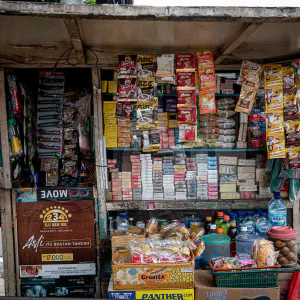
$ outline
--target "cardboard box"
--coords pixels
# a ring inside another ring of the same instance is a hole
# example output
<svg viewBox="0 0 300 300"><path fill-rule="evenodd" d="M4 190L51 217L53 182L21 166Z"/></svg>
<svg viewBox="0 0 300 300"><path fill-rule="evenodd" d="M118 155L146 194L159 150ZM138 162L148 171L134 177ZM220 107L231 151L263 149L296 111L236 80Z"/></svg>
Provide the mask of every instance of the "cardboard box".
<svg viewBox="0 0 300 300"><path fill-rule="evenodd" d="M219 288L214 286L212 274L208 271L196 270L195 273L195 300L240 300L253 299L276 300L280 300L280 287L268 288Z"/></svg>
<svg viewBox="0 0 300 300"><path fill-rule="evenodd" d="M137 300L146 299L152 300L157 299L172 299L177 300L175 299L190 300L194 300L194 288L188 289L167 289L161 290L163 289L157 290L158 289L144 290L131 290L119 291L114 289L113 281L110 281L108 289L108 298L111 299L139 299Z"/></svg>
<svg viewBox="0 0 300 300"><path fill-rule="evenodd" d="M237 164L238 158L236 157L220 156L219 159L219 164L222 165L222 164L225 165L232 165L236 166Z"/></svg>
<svg viewBox="0 0 300 300"><path fill-rule="evenodd" d="M114 253L112 257L112 266L114 286L115 290L132 290L159 289L187 289L194 287L194 269L195 263L192 255L192 261L177 263L166 263L168 262L160 263L132 263L132 259L129 250L121 250ZM118 261L122 261L122 263L115 263Z"/></svg>

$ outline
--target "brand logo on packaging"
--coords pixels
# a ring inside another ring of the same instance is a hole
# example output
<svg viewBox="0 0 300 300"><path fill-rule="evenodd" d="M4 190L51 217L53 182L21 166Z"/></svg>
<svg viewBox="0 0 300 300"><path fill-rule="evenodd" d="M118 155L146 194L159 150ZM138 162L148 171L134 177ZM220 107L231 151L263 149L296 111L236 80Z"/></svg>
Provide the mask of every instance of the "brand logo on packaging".
<svg viewBox="0 0 300 300"><path fill-rule="evenodd" d="M169 279L169 275L168 273L162 274L157 274L146 273L142 274L138 274L138 280L141 280L145 282L146 283L151 283L158 282L163 283L161 282L168 281Z"/></svg>
<svg viewBox="0 0 300 300"><path fill-rule="evenodd" d="M44 227L49 228L67 227L69 221L72 216L72 215L68 210L63 207L59 206L51 206L42 211L42 214L40 214L40 218L44 220L43 221Z"/></svg>

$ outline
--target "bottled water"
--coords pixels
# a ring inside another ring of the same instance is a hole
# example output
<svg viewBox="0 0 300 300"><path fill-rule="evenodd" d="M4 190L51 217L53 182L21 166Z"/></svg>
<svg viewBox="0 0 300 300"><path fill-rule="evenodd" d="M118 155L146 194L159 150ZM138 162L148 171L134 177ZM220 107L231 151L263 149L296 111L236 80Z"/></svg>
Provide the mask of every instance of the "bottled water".
<svg viewBox="0 0 300 300"><path fill-rule="evenodd" d="M248 234L247 227L245 226L241 226L240 231L238 235L247 235Z"/></svg>
<svg viewBox="0 0 300 300"><path fill-rule="evenodd" d="M253 216L254 219L256 220L261 216L262 212L262 210L256 210L254 215Z"/></svg>
<svg viewBox="0 0 300 300"><path fill-rule="evenodd" d="M127 217L126 213L120 213L120 218L117 224L117 230L128 230L130 229L130 225L128 219L127 221Z"/></svg>
<svg viewBox="0 0 300 300"><path fill-rule="evenodd" d="M266 217L266 213L262 213L262 215L261 217L257 219L256 224L256 234L260 235L261 236L265 236L266 238L266 233L271 227L271 226L267 218Z"/></svg>
<svg viewBox="0 0 300 300"><path fill-rule="evenodd" d="M284 226L286 225L287 211L286 206L283 200L282 200L279 192L275 192L273 197L269 203L268 208L268 212L270 224L273 226Z"/></svg>
<svg viewBox="0 0 300 300"><path fill-rule="evenodd" d="M238 213L238 215L236 219L237 223L237 226L240 227L243 222L244 218L244 212L242 211L238 211L237 215Z"/></svg>
<svg viewBox="0 0 300 300"><path fill-rule="evenodd" d="M237 222L237 219L236 221L237 217L237 214L235 213L231 213L229 214L230 218L230 222Z"/></svg>
<svg viewBox="0 0 300 300"><path fill-rule="evenodd" d="M242 226L248 227L247 228L248 235L249 234L254 234L255 228L255 221L252 215L252 212L247 212L247 215L242 224Z"/></svg>

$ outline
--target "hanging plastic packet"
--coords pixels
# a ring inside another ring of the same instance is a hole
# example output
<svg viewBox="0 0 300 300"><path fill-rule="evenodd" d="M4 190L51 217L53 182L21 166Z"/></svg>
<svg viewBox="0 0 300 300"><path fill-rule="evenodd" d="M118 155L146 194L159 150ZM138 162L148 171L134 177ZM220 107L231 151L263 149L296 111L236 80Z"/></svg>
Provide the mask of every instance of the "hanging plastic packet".
<svg viewBox="0 0 300 300"><path fill-rule="evenodd" d="M58 184L58 174L59 176L58 168L59 160L55 158L44 158L42 159L41 160L41 167L40 171L46 172L46 186L57 186Z"/></svg>
<svg viewBox="0 0 300 300"><path fill-rule="evenodd" d="M157 151L161 149L160 138L160 134L159 130L151 130L149 131L143 131L143 152L152 152Z"/></svg>
<svg viewBox="0 0 300 300"><path fill-rule="evenodd" d="M76 126L77 112L76 108L64 108L63 111L63 123L64 127L74 127Z"/></svg>
<svg viewBox="0 0 300 300"><path fill-rule="evenodd" d="M282 78L283 88L288 88L286 89L293 88L295 85L295 76L293 67L289 65L285 65L283 66L282 67Z"/></svg>
<svg viewBox="0 0 300 300"><path fill-rule="evenodd" d="M137 95L136 80L138 79L130 77L126 77L124 78L120 78L118 81L118 97L119 97L118 101L136 101Z"/></svg>
<svg viewBox="0 0 300 300"><path fill-rule="evenodd" d="M199 104L200 114L212 114L216 112L216 104L215 95L214 91L210 91L204 92L199 91Z"/></svg>
<svg viewBox="0 0 300 300"><path fill-rule="evenodd" d="M157 66L156 77L156 81L160 83L166 83L175 84L175 78L174 59L174 54L163 54L158 56L157 57Z"/></svg>
<svg viewBox="0 0 300 300"><path fill-rule="evenodd" d="M197 122L197 109L195 105L183 105L179 104L178 106L177 104L178 117L178 119L177 117L179 123L192 124L196 124Z"/></svg>
<svg viewBox="0 0 300 300"><path fill-rule="evenodd" d="M300 144L300 120L288 120L290 121L285 121L284 125L285 129L286 137L286 142L288 146L299 146Z"/></svg>
<svg viewBox="0 0 300 300"><path fill-rule="evenodd" d="M258 90L258 84L253 84L249 82L242 84L241 90L238 102L237 103L235 109L236 112L240 112L248 114L251 112L252 108L256 98L257 88Z"/></svg>
<svg viewBox="0 0 300 300"><path fill-rule="evenodd" d="M265 88L265 97L266 111L277 110L282 110L283 108L283 93L282 86L278 85L276 86L269 86Z"/></svg>
<svg viewBox="0 0 300 300"><path fill-rule="evenodd" d="M293 146L288 148L287 147L287 151L289 162L289 166L292 168L299 168L300 166L300 146Z"/></svg>
<svg viewBox="0 0 300 300"><path fill-rule="evenodd" d="M195 78L195 72L177 72L176 77L177 75L177 90L195 90L196 83Z"/></svg>
<svg viewBox="0 0 300 300"><path fill-rule="evenodd" d="M150 101L154 101L155 91L154 92L155 81L155 77L151 77L143 78L145 77L141 78L138 78L137 81L137 97L138 101L146 101L144 102Z"/></svg>
<svg viewBox="0 0 300 300"><path fill-rule="evenodd" d="M195 55L193 54L180 54L176 55L176 68L177 72L184 72L195 71Z"/></svg>
<svg viewBox="0 0 300 300"><path fill-rule="evenodd" d="M117 103L114 101L103 101L103 113L114 114L116 113L116 107Z"/></svg>
<svg viewBox="0 0 300 300"><path fill-rule="evenodd" d="M178 102L176 103L181 104L189 104L196 105L196 91L194 90L177 90Z"/></svg>
<svg viewBox="0 0 300 300"><path fill-rule="evenodd" d="M13 156L19 156L23 155L23 150L22 143L19 137L19 130L17 125L15 119L10 119L8 122L8 134L11 148Z"/></svg>
<svg viewBox="0 0 300 300"><path fill-rule="evenodd" d="M244 60L242 63L239 77L236 83L241 85L241 84L245 82L249 82L257 84L260 82L261 72L262 74L262 69L261 65L250 61Z"/></svg>
<svg viewBox="0 0 300 300"><path fill-rule="evenodd" d="M87 120L80 123L78 128L79 138L79 147L81 152L83 153L91 151L90 138L89 121L88 122Z"/></svg>
<svg viewBox="0 0 300 300"><path fill-rule="evenodd" d="M12 112L12 116L16 118L19 121L21 121L22 107L20 97L20 95L18 91L17 78L15 73L11 72L7 75L7 78L8 88L9 92L11 105Z"/></svg>
<svg viewBox="0 0 300 300"><path fill-rule="evenodd" d="M78 168L77 161L67 160L63 160L62 163L62 169L60 171L60 175L63 176L70 176L74 178L77 178L78 176Z"/></svg>
<svg viewBox="0 0 300 300"><path fill-rule="evenodd" d="M267 132L268 134L279 133L284 133L284 126L283 111L277 110L279 111L274 111L267 113L266 114L266 120Z"/></svg>
<svg viewBox="0 0 300 300"><path fill-rule="evenodd" d="M269 159L278 158L285 158L285 138L284 133L276 133L272 134L269 134L267 137L267 147L268 157Z"/></svg>
<svg viewBox="0 0 300 300"><path fill-rule="evenodd" d="M73 128L64 128L64 132L63 130L64 136L63 135L64 141L64 143L67 143L76 141L77 144L78 138L78 133L77 129Z"/></svg>
<svg viewBox="0 0 300 300"><path fill-rule="evenodd" d="M158 128L157 115L157 110L158 102L137 102L136 107L137 118L137 122L136 129L144 129L142 130L156 129Z"/></svg>
<svg viewBox="0 0 300 300"><path fill-rule="evenodd" d="M179 136L178 140L181 142L196 142L197 131L197 127L194 125L183 124L179 124Z"/></svg>
<svg viewBox="0 0 300 300"><path fill-rule="evenodd" d="M120 79L120 76L135 75L137 74L137 62L136 64L137 56L135 55L131 55L127 54L125 55L119 55L119 72L118 76Z"/></svg>
<svg viewBox="0 0 300 300"><path fill-rule="evenodd" d="M144 78L155 77L156 69L156 56L154 55L137 55L137 74L138 78Z"/></svg>

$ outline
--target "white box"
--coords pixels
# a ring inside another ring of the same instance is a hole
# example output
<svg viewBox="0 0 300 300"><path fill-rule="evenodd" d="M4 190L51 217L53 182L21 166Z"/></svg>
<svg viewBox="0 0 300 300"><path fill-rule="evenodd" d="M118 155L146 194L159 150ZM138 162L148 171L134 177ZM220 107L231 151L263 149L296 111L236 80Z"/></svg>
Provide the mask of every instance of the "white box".
<svg viewBox="0 0 300 300"><path fill-rule="evenodd" d="M242 186L251 186L255 185L255 180L251 179L247 180L239 180L237 181L237 185Z"/></svg>
<svg viewBox="0 0 300 300"><path fill-rule="evenodd" d="M255 172L256 168L254 167L246 167L238 166L238 173L254 173L255 175Z"/></svg>
<svg viewBox="0 0 300 300"><path fill-rule="evenodd" d="M238 173L238 180L248 180L250 179L254 180L253 179L255 180L255 173Z"/></svg>
<svg viewBox="0 0 300 300"><path fill-rule="evenodd" d="M254 185L250 186L239 186L239 191L242 192L249 192L247 191L252 192L256 192L257 190L257 185Z"/></svg>
<svg viewBox="0 0 300 300"><path fill-rule="evenodd" d="M219 174L236 174L237 170L237 167L236 166L224 165L220 165L219 168Z"/></svg>
<svg viewBox="0 0 300 300"><path fill-rule="evenodd" d="M240 195L241 194L237 193L231 192L233 193L221 193L221 194L220 198L224 200L231 200L240 199Z"/></svg>
<svg viewBox="0 0 300 300"><path fill-rule="evenodd" d="M271 178L271 174L267 172L266 173L266 169L258 168L256 170L256 181L261 182L269 182Z"/></svg>
<svg viewBox="0 0 300 300"><path fill-rule="evenodd" d="M254 166L255 168L256 164L256 160L254 159L239 159L238 161L238 165L241 166Z"/></svg>
<svg viewBox="0 0 300 300"><path fill-rule="evenodd" d="M237 165L237 162L238 158L236 157L220 156L219 159L219 164L228 165Z"/></svg>

